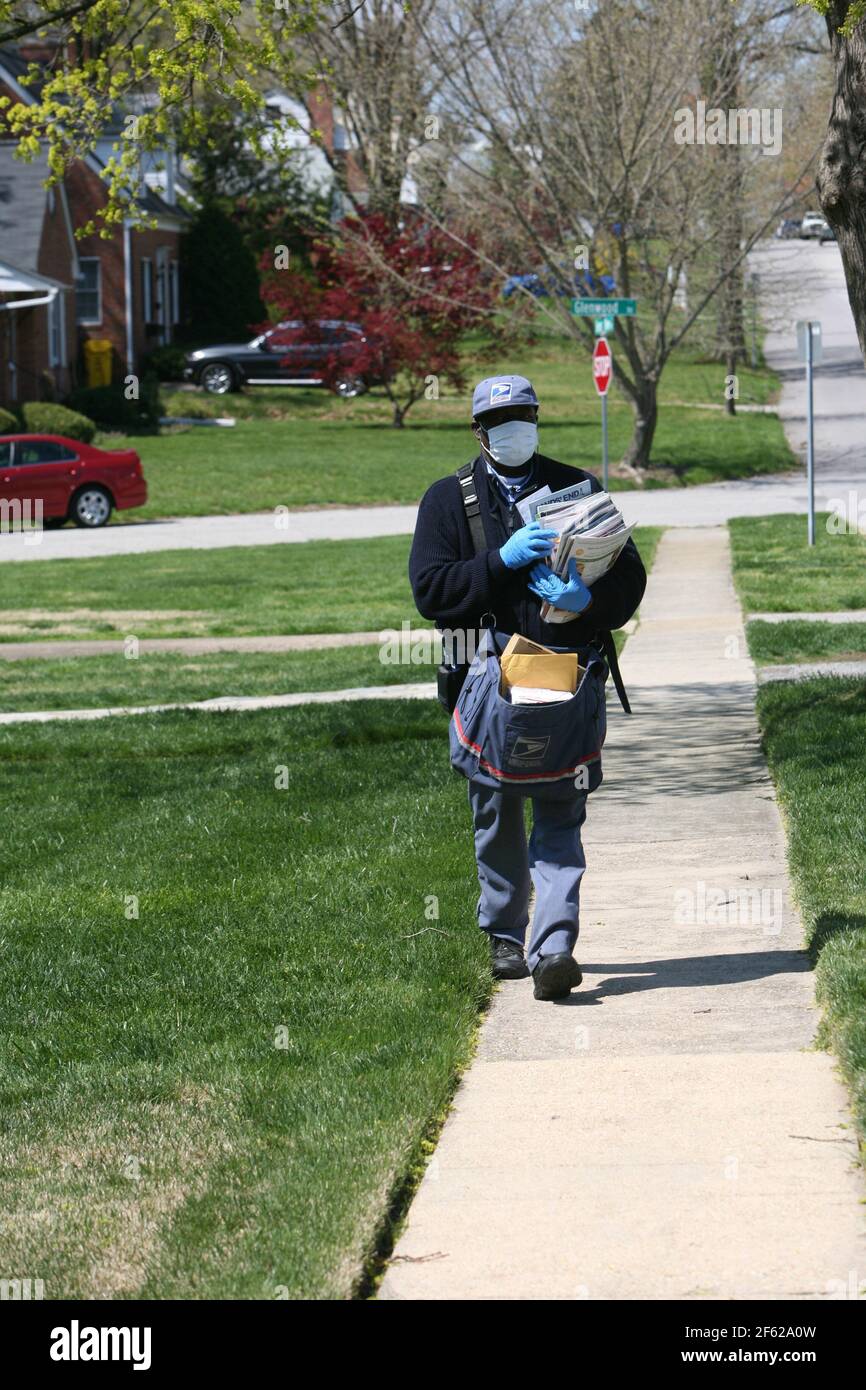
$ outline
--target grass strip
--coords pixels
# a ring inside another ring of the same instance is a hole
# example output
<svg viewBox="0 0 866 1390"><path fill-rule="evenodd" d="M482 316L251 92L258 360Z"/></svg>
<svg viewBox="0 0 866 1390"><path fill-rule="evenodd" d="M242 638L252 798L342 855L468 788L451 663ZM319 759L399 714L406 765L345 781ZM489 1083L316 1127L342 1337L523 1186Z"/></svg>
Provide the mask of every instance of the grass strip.
<svg viewBox="0 0 866 1390"><path fill-rule="evenodd" d="M817 621L796 620L788 622L771 623L752 621L746 626L750 654L757 664L793 664L824 660L866 660L866 623L832 623Z"/></svg>
<svg viewBox="0 0 866 1390"><path fill-rule="evenodd" d="M746 612L812 612L866 609L866 537L855 531L838 534L827 532L828 513L819 513L816 519L816 544L810 548L807 543L807 521L805 516L775 515L757 518L736 518L729 522L735 582L738 594Z"/></svg>
<svg viewBox="0 0 866 1390"><path fill-rule="evenodd" d="M758 712L768 764L776 784L786 826L794 890L817 971L818 996L824 1011L822 1039L838 1056L849 1084L861 1136L866 1136L866 839L863 828L866 822L866 689L860 680L816 679L793 683L773 683L758 690Z"/></svg>

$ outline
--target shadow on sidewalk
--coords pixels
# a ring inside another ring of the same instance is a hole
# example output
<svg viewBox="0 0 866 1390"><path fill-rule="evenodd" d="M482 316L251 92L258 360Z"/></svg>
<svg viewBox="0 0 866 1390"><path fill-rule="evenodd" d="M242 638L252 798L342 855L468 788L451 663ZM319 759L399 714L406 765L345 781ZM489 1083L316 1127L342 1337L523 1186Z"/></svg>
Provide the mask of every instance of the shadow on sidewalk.
<svg viewBox="0 0 866 1390"><path fill-rule="evenodd" d="M614 699L608 699L608 717L613 725L602 758L607 777L598 794L599 799L625 801L636 807L662 794L712 796L755 785L770 787L755 718L753 686L747 682L724 685L697 682L668 688L636 687L629 690L633 713L629 718L612 708ZM628 671L624 668L624 678L628 687Z"/></svg>
<svg viewBox="0 0 866 1390"><path fill-rule="evenodd" d="M742 983L774 976L808 972L812 968L806 950L762 951L652 960L627 964L581 963L585 976L611 972L611 978L574 993L558 1003L575 1006L599 1003L606 998L658 989L701 988Z"/></svg>

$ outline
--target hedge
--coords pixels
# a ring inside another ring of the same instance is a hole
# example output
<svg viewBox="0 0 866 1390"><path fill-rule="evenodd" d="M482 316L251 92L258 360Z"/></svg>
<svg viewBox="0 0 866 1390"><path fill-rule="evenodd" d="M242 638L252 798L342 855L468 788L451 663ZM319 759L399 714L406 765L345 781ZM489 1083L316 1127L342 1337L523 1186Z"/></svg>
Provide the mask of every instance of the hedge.
<svg viewBox="0 0 866 1390"><path fill-rule="evenodd" d="M50 402L29 402L21 405L22 432L55 434L65 436L83 442L91 442L97 429L92 419L62 405Z"/></svg>

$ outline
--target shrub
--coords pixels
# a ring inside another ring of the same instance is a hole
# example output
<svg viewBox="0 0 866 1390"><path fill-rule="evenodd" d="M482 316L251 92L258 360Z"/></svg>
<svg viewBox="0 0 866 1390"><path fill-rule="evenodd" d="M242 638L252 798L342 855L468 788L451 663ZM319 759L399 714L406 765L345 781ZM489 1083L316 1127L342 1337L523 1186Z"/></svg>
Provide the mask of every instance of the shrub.
<svg viewBox="0 0 866 1390"><path fill-rule="evenodd" d="M143 369L146 374L154 374L159 381L174 382L182 382L186 356L186 349L175 344L168 344L155 349L146 356L143 361Z"/></svg>
<svg viewBox="0 0 866 1390"><path fill-rule="evenodd" d="M92 419L74 410L52 402L29 402L22 405L21 412L23 430L27 432L57 434L84 442L91 442L95 433L96 427Z"/></svg>
<svg viewBox="0 0 866 1390"><path fill-rule="evenodd" d="M14 414L7 410L0 408L0 435L18 433L21 428L19 420Z"/></svg>
<svg viewBox="0 0 866 1390"><path fill-rule="evenodd" d="M159 387L155 375L151 374L143 377L139 399L128 399L124 385L120 383L97 387L79 387L71 393L70 400L72 405L92 418L102 427L127 432L137 432L157 429L159 416Z"/></svg>

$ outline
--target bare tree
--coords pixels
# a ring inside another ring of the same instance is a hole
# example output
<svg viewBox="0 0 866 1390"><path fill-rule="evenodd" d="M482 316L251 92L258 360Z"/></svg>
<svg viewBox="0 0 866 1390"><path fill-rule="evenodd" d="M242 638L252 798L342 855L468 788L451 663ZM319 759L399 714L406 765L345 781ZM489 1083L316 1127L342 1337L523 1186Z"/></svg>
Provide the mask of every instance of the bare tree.
<svg viewBox="0 0 866 1390"><path fill-rule="evenodd" d="M341 114L352 155L364 180L366 206L394 224L399 216L402 189L412 152L423 139L425 126L440 78L425 64L422 37L437 0L415 0L410 7L401 0L368 0L360 5L351 0L325 6L307 41L324 87ZM358 196L345 176L345 166L341 155L326 149L347 200L358 210Z"/></svg>
<svg viewBox="0 0 866 1390"><path fill-rule="evenodd" d="M740 277L750 249L776 219L786 196L767 175L774 161L762 112L736 106L734 131L702 131L700 106L728 111L733 71L740 102L748 100L743 62L732 48L739 40L693 0L608 0L590 13L547 0L460 0L427 36L434 56L445 30L449 55L461 53L460 67L443 82L443 101L463 131L451 154L460 174L452 182L452 197L466 218L472 211L488 262L502 273L538 271L551 291L537 306L588 351L594 338L591 323L574 318L569 307L575 271L591 289L606 272L614 278L617 296L639 300L639 317L617 319L615 381L634 407L634 430L623 464L637 473L647 467L658 416L658 384L667 361L727 284ZM737 159L715 157L732 141L738 144ZM735 290L729 312L741 318ZM743 211L728 219L729 204Z"/></svg>

